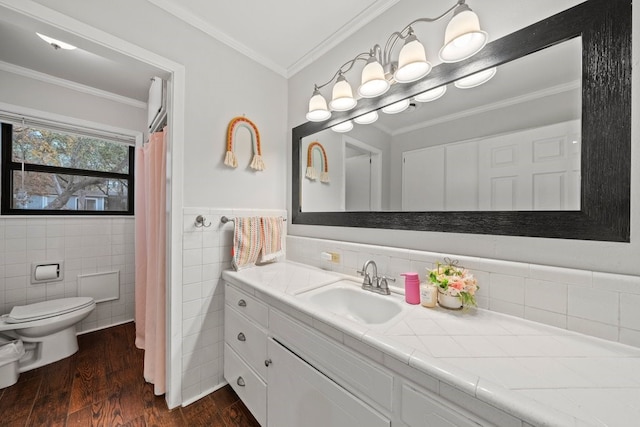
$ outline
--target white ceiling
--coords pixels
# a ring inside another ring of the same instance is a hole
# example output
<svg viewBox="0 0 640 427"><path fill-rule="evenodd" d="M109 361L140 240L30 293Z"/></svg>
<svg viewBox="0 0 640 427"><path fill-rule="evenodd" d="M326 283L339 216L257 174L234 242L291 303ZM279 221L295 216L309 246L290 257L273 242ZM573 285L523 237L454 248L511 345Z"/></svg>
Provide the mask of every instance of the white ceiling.
<svg viewBox="0 0 640 427"><path fill-rule="evenodd" d="M290 77L313 60L397 3L400 0L323 0L320 4L316 1L306 0L284 0L272 1L238 0L231 2L218 2L207 0L148 0L148 1L253 58L285 77Z"/></svg>
<svg viewBox="0 0 640 427"><path fill-rule="evenodd" d="M280 0L276 2L265 2L253 0L237 0L233 2L214 2L210 0L146 0L286 77L291 76L388 9L400 0L323 0L321 7L309 0ZM146 104L150 79L155 75L164 76L162 71L104 47L61 31L57 28L24 16L0 5L0 70L21 73L39 79L77 88L134 104ZM430 122L449 104L450 115L461 109L454 96L448 96L439 103L438 113L427 104L414 114L380 120L379 125L388 129L408 129L416 120ZM80 47L75 51L55 50L36 36L37 31ZM539 83L541 88L563 84L576 79L560 78L562 73L556 73L557 77ZM533 67L525 66L510 75L523 76L530 73ZM522 96L524 88L520 87L511 97ZM485 88L492 97L496 89L492 85ZM487 98L478 98L478 105L487 104ZM496 81L510 74L500 71ZM563 56L556 56L552 60L560 62ZM529 87L531 93L541 89Z"/></svg>
<svg viewBox="0 0 640 427"><path fill-rule="evenodd" d="M400 0L324 0L321 7L308 0L281 0L274 2L239 0L232 2L212 2L208 0L147 0L153 4L172 14L286 77L291 75L389 8ZM162 71L103 47L78 38L46 24L23 16L0 5L0 70L26 74L42 80L55 81L63 85L72 86L109 97L111 93L121 100L146 103L150 78L156 75L162 76ZM37 37L36 31L78 46L77 51L55 50Z"/></svg>
<svg viewBox="0 0 640 427"><path fill-rule="evenodd" d="M76 88L80 90L134 105L147 102L151 76L165 77L163 71L105 47L71 35L56 28L7 9L0 6L0 69L68 87ZM36 35L36 31L77 46L76 50L55 49L43 41Z"/></svg>

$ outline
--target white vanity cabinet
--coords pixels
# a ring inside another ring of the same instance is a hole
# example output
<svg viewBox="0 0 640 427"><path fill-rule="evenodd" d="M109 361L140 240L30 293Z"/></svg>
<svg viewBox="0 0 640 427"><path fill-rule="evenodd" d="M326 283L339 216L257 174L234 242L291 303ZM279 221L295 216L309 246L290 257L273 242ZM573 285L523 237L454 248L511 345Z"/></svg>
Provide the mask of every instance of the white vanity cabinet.
<svg viewBox="0 0 640 427"><path fill-rule="evenodd" d="M270 338L268 342L268 351L271 361L268 378L268 396L267 409L269 426L344 427L364 426L371 427L390 427L390 421L282 345Z"/></svg>
<svg viewBox="0 0 640 427"><path fill-rule="evenodd" d="M227 284L225 290L225 315L224 374L225 378L261 425L267 426L267 390L266 381L267 339L268 307L263 303L254 297L242 292Z"/></svg>
<svg viewBox="0 0 640 427"><path fill-rule="evenodd" d="M376 383L377 392L371 394L380 401L380 394L385 405L391 405L392 378L388 373L371 375L370 366L360 359L348 355L336 347L327 347L328 341L273 309L256 298L226 283L225 292L225 329L224 376L262 426L286 427L345 426L390 427L390 421L333 379L273 339L275 332L268 329L269 319L273 319L287 339L299 339L299 345L307 346L308 351L314 351L320 356L332 356L329 361L344 362L339 368L353 371L348 379L364 388ZM381 394L380 388L387 388Z"/></svg>
<svg viewBox="0 0 640 427"><path fill-rule="evenodd" d="M461 409L452 408L445 404L434 396L430 396L428 392L419 390L407 384L403 384L401 392L401 399L402 405L401 414L401 418L403 422L410 426L456 427L477 427L481 424L476 423L460 413Z"/></svg>
<svg viewBox="0 0 640 427"><path fill-rule="evenodd" d="M409 377L392 371L338 342L232 285L226 284L224 376L263 427L399 427L448 426L469 427L490 424L479 421L467 411L441 399L429 392L413 386Z"/></svg>

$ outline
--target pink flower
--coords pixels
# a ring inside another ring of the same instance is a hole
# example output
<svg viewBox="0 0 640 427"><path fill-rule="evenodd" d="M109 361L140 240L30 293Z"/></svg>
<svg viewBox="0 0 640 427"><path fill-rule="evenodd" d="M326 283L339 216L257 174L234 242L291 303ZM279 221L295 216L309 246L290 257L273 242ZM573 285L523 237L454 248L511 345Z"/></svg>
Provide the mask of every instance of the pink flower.
<svg viewBox="0 0 640 427"><path fill-rule="evenodd" d="M459 291L463 290L464 288L464 283L460 281L455 281L457 282L449 283L449 287L451 287Z"/></svg>

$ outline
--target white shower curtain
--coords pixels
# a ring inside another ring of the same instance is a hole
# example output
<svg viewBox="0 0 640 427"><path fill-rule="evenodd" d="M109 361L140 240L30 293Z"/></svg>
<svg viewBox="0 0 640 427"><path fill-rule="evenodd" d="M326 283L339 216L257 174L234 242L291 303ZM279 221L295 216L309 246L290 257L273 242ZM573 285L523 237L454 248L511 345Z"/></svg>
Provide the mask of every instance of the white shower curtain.
<svg viewBox="0 0 640 427"><path fill-rule="evenodd" d="M135 194L135 208L136 248L135 297L136 347L144 349L144 377L146 381L154 384L154 394L159 395L164 394L166 390L165 348L166 344L165 325L166 317L166 164L166 129L153 133L145 146L136 149Z"/></svg>

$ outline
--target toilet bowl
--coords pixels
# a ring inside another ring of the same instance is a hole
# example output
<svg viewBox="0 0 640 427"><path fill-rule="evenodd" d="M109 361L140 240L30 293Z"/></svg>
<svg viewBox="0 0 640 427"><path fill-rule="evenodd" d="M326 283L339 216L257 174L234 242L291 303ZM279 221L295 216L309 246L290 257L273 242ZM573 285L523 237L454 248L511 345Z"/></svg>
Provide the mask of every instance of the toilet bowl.
<svg viewBox="0 0 640 427"><path fill-rule="evenodd" d="M19 372L23 372L58 361L75 353L78 349L76 333L76 324L88 316L95 307L95 301L89 297L75 297L51 300L22 306L15 306L10 313L0 316L0 334L10 337L19 339L23 342L26 352L19 362Z"/></svg>

